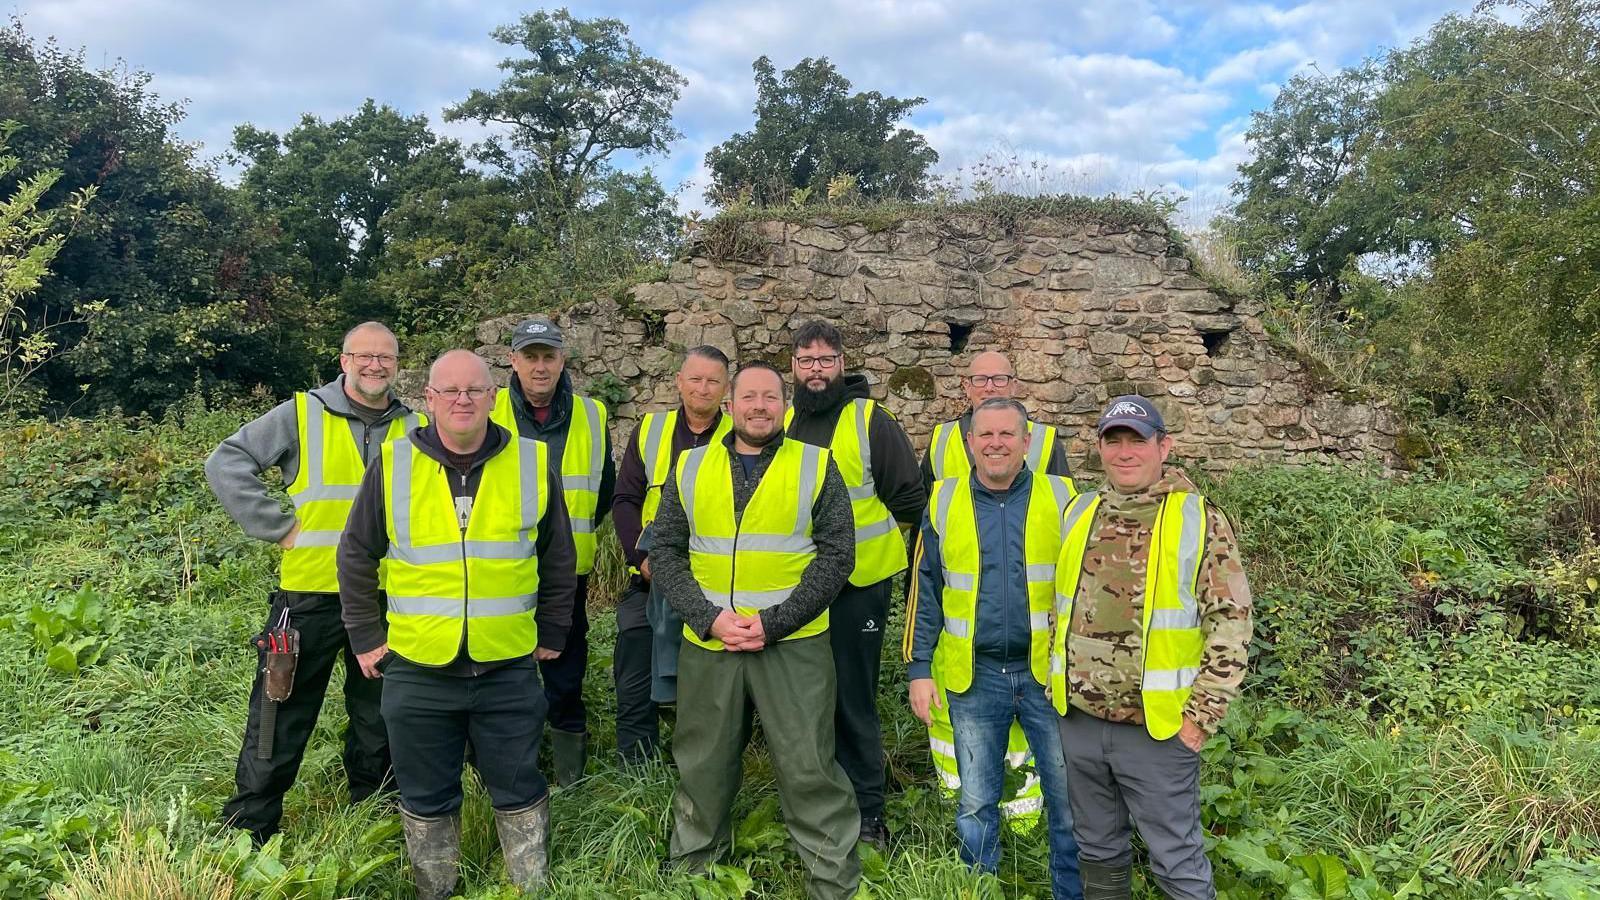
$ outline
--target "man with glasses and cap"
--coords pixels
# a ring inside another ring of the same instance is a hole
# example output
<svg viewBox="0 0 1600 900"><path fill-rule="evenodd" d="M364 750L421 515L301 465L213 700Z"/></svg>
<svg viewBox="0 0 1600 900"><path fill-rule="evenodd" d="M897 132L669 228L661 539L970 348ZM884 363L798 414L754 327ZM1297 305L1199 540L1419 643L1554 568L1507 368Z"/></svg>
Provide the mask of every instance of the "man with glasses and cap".
<svg viewBox="0 0 1600 900"><path fill-rule="evenodd" d="M386 785L390 767L388 739L380 711L380 684L362 677L340 621L335 551L363 473L384 443L419 425L419 418L391 391L398 372L398 344L393 332L381 323L368 321L351 329L343 338L339 377L322 387L296 394L223 441L204 463L207 480L222 505L249 536L282 546L279 589L275 591L263 635L298 630L298 659L291 672L288 698L270 700L265 689L267 640L258 641L261 664L253 687L245 734L236 769L234 793L221 814L228 825L249 831L258 845L279 830L284 796L296 778L337 659L345 660L344 698L348 717L343 758L351 802L360 801ZM277 466L294 509L286 512L260 476Z"/></svg>
<svg viewBox="0 0 1600 900"><path fill-rule="evenodd" d="M1131 820L1147 846L1154 879L1168 897L1195 900L1215 898L1211 866L1205 855L1198 786L1201 749L1216 729L1244 679L1252 627L1252 597L1230 522L1181 472L1165 466L1174 444L1159 410L1145 396L1114 397L1098 421L1098 449L1106 474L1105 488L1077 496L1063 515L1052 626L1049 687L1060 725L1084 895L1087 900L1128 900L1131 896Z"/></svg>
<svg viewBox="0 0 1600 900"><path fill-rule="evenodd" d="M510 342L509 362L513 371L508 388L498 390L490 419L516 435L544 442L560 472L577 555L577 601L565 650L558 659L540 662L548 702L554 775L557 785L568 786L583 776L587 755L587 717L581 689L588 660L587 588L597 549L596 532L611 506L616 474L605 404L596 399L575 393L566 364L562 329L546 316L533 316L515 327Z"/></svg>

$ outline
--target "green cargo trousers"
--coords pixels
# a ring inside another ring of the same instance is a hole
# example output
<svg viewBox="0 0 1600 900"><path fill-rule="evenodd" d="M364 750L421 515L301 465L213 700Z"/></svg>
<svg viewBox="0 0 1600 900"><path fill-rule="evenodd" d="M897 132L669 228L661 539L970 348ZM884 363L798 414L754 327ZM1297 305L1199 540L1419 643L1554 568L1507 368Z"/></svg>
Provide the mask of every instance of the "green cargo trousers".
<svg viewBox="0 0 1600 900"><path fill-rule="evenodd" d="M683 640L679 657L677 719L672 746L680 777L673 803L674 819L669 852L674 865L702 869L731 847L731 809L742 780L742 755L752 733L754 714L758 713L777 779L780 804L793 843L808 872L808 895L816 900L853 897L863 872L857 850L860 820L851 784L835 759L834 720L836 681L831 646L824 635L781 642L757 652L710 651Z"/></svg>

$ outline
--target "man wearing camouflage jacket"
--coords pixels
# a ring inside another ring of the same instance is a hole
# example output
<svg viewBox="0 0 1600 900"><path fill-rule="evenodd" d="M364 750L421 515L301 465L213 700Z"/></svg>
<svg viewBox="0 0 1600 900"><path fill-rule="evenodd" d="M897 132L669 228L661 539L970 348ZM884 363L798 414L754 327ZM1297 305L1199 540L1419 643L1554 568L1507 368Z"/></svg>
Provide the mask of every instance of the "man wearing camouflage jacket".
<svg viewBox="0 0 1600 900"><path fill-rule="evenodd" d="M1205 856L1198 790L1200 750L1221 721L1244 676L1251 633L1251 596L1230 522L1181 473L1164 468L1173 445L1159 411L1143 396L1113 398L1098 422L1099 449L1106 473L1106 488L1077 497L1064 514L1052 635L1050 690L1060 721L1085 900L1127 900L1131 895L1131 820L1148 846L1153 876L1168 897L1201 900L1216 897L1210 864Z"/></svg>

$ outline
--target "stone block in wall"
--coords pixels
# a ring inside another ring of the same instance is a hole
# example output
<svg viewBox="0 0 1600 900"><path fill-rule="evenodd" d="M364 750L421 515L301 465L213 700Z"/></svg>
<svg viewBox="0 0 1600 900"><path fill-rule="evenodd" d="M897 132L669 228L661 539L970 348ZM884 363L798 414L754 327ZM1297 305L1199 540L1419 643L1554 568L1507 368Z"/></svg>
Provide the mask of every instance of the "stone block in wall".
<svg viewBox="0 0 1600 900"><path fill-rule="evenodd" d="M1186 291L1171 295L1171 309L1175 312L1208 314L1224 312L1230 308L1229 301L1214 293L1207 291Z"/></svg>
<svg viewBox="0 0 1600 900"><path fill-rule="evenodd" d="M820 227L814 224L809 224L796 229L788 236L788 240L794 243L827 251L839 251L845 249L847 242L843 236L832 229Z"/></svg>
<svg viewBox="0 0 1600 900"><path fill-rule="evenodd" d="M808 265L810 269L819 273L835 276L846 276L852 274L856 269L859 263L858 258L848 252L836 252L820 251L813 256Z"/></svg>
<svg viewBox="0 0 1600 900"><path fill-rule="evenodd" d="M1079 271L1051 272L1047 282L1049 289L1060 291L1087 291L1093 289L1096 283L1094 273Z"/></svg>

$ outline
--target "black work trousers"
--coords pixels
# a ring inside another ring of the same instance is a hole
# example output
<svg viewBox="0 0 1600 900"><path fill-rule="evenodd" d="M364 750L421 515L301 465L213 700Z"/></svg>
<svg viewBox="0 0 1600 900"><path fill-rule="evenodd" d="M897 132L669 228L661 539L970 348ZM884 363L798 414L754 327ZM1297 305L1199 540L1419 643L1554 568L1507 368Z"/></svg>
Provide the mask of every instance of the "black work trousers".
<svg viewBox="0 0 1600 900"><path fill-rule="evenodd" d="M549 785L536 762L547 709L537 667L531 656L472 676L452 675L416 665L391 653L383 664L383 713L393 732L394 773L404 808L417 816L434 817L456 813L463 801L462 777L468 740L478 751L473 762L495 809L510 810L527 807L547 795Z"/></svg>
<svg viewBox="0 0 1600 900"><path fill-rule="evenodd" d="M613 657L613 673L617 700L616 723L616 743L619 755L625 763L641 762L655 755L659 742L658 708L651 695L653 636L646 612L649 595L648 582L635 575L616 610L617 634Z"/></svg>
<svg viewBox="0 0 1600 900"><path fill-rule="evenodd" d="M589 575L578 575L572 622L565 645L557 659L538 662L539 674L544 684L544 695L548 705L548 723L552 729L572 733L586 733L586 708L583 697L583 680L589 658L587 604Z"/></svg>
<svg viewBox="0 0 1600 900"><path fill-rule="evenodd" d="M386 785L390 776L390 753L385 725L380 713L381 681L364 677L347 640L337 593L275 592L265 627L272 628L287 607L291 625L300 631L300 653L289 698L277 704L271 758L257 759L261 739L264 650L258 649L257 674L252 688L246 729L236 768L236 791L223 808L224 823L250 831L261 842L279 830L284 796L294 783L319 714L336 661L343 657L345 677L343 687L348 718L343 759L351 802L358 802Z"/></svg>
<svg viewBox="0 0 1600 900"><path fill-rule="evenodd" d="M880 720L876 704L884 635L892 579L886 579L862 588L847 584L829 609L829 634L834 658L838 684L835 717L836 757L853 786L862 819L882 818L884 812L885 760Z"/></svg>

